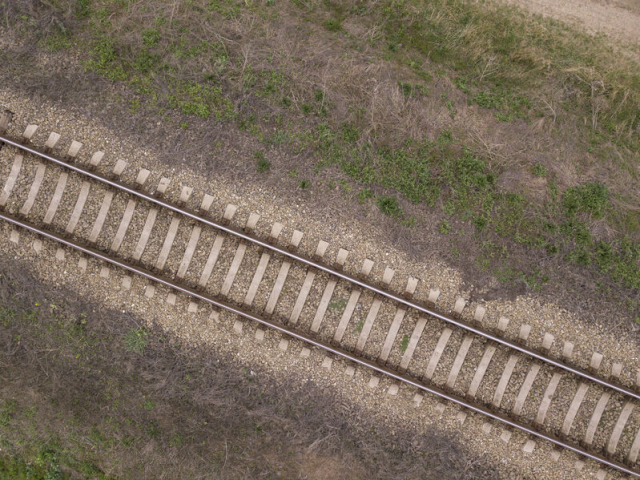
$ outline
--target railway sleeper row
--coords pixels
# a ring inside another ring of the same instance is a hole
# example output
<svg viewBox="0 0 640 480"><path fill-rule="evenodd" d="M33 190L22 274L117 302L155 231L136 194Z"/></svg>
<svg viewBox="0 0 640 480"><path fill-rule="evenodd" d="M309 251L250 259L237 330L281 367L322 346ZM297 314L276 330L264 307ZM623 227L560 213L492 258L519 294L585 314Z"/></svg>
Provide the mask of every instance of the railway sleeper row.
<svg viewBox="0 0 640 480"><path fill-rule="evenodd" d="M462 331L443 320L444 315L427 315L399 302L366 288L375 263L366 259L357 273L362 282L353 285L327 274L327 270L344 271L349 252L340 248L331 267L324 270L296 263L295 258L264 248L279 243L284 226L276 222L271 228L269 238L256 248L247 240L258 224L259 216L250 213L242 227L244 238L233 238L233 229L214 232L196 220L210 212L215 198L205 193L194 216L187 218L101 184L44 162L55 149L61 136L51 133L42 152L29 148L26 159L16 150L0 196L2 219L153 280L146 285L145 296L156 296L157 275L162 275L164 285L193 297L187 310L196 312L200 302L211 303L328 351L322 367L331 369L334 354L446 399L639 477L635 467L640 449L640 412L635 410L635 397L626 386L612 391L604 380L594 385L588 378L599 374L604 356L595 352L590 359L590 374L581 378L540 360L479 337L475 331L485 320L485 308L478 305L473 315L473 330ZM327 312L338 288L349 292L340 318L328 323ZM80 142L72 141L63 161L79 165ZM181 187L176 209L183 209L192 201L193 188ZM401 298L412 300L420 283L417 279L408 278ZM151 172L143 168L135 175L134 190L145 189ZM117 183L126 168L126 162L118 160L109 173L110 182ZM294 266L304 279L293 294L286 293ZM297 252L304 234L294 229L285 251ZM219 223L230 226L236 217L237 207L228 204ZM314 260L327 263L328 243L320 241L315 249ZM546 333L536 351L549 354L554 343L554 337ZM167 195L170 179L162 177L153 193L155 198ZM527 325L520 326L517 344L527 346L532 329ZM396 272L385 266L379 285L388 289ZM104 153L96 152L86 166L94 172L103 164ZM562 360L571 363L575 345L566 341L562 346ZM452 308L452 316L460 320L467 303L460 297ZM427 294L426 305L434 309L439 297L439 290L431 288ZM233 288L240 273L252 279L241 293ZM620 380L623 364L613 363L608 374L610 380ZM377 330L378 318L384 309L392 320L383 326L387 333ZM552 421L548 412L562 404L561 424ZM29 124L20 144L29 144L37 128ZM143 228L131 239L130 226L137 214ZM495 329L499 335L506 331L509 320L501 316ZM247 274L242 269L252 254L257 260L255 268ZM134 276L128 274L122 277L121 287L130 290ZM157 246L153 259L145 259L145 252L154 241ZM317 306L309 305L312 289L321 294ZM221 255L227 251L230 263L221 273ZM66 261L65 248L59 247L54 255L60 261ZM194 256L201 255L203 267L194 273ZM37 238L32 245L37 252L43 248L42 239ZM19 242L19 230L11 230L10 241ZM110 266L104 264L99 275L109 277ZM60 205L66 202L68 215L61 219ZM77 266L87 269L87 258L81 256ZM175 304L176 294L171 292L164 301ZM244 323L239 319L233 327L240 334ZM527 441L524 451L532 451L536 442ZM264 338L264 328L255 330L256 339ZM424 398L419 392L413 400L418 407ZM369 384L375 388L380 376L373 375ZM356 309L363 314L354 330ZM389 394L397 394L399 383L390 386ZM279 347L286 350L289 342L284 337ZM214 288L210 280L217 276L220 280ZM257 304L258 293L263 292L261 305ZM210 244L202 247L203 238L208 237ZM93 200L96 212L86 207ZM165 228L157 228L163 215ZM286 314L278 305L287 304ZM401 338L406 339L400 353Z"/></svg>

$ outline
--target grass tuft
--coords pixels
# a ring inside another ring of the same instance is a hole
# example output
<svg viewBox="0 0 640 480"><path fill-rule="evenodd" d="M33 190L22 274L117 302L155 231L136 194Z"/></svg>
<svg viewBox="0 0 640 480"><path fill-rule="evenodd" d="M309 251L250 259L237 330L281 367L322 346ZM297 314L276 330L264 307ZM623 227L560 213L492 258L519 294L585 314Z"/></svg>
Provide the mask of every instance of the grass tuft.
<svg viewBox="0 0 640 480"><path fill-rule="evenodd" d="M403 211L396 198L392 196L381 196L376 199L376 203L381 212L386 215L397 218L402 217Z"/></svg>
<svg viewBox="0 0 640 480"><path fill-rule="evenodd" d="M386 191L389 196L375 199L378 209L409 227L420 221L404 215L399 202L403 197L423 210L414 217L434 216L436 228L445 235L451 218L472 232L476 252L484 241L507 242L509 252L522 251L530 265L524 283L533 284L536 251L549 261L588 267L628 286L640 285L638 258L640 235L637 184L640 179L636 166L640 159L640 66L617 52L602 38L594 38L550 20L526 15L511 7L464 0L388 0L349 7L329 2L298 0L290 3L258 2L207 0L138 2L102 0L63 0L51 2L20 1L0 3L0 15L17 36L44 50L80 58L85 69L131 89L136 96L123 104L139 116L175 109L179 124L188 114L195 133L208 120L224 123L268 147L276 146L287 156L305 159L300 172L335 166L337 178L328 181L330 190L339 185L344 198L366 203L375 191ZM499 276L520 281L514 256L484 256L477 261L484 266L487 257ZM479 129L461 128L460 116L470 103L478 110ZM211 35L225 30L230 25L255 25L243 33L240 43L226 35ZM299 179L297 169L290 171L292 188L309 188L316 178ZM255 157L256 168L261 174L271 170L268 159ZM278 42L284 37L298 45L294 52ZM366 59L377 57L385 60L374 70ZM563 158L552 157L555 151L567 152ZM265 32L276 33L267 42ZM316 55L321 43L323 55Z"/></svg>
<svg viewBox="0 0 640 480"><path fill-rule="evenodd" d="M131 328L126 334L124 338L125 348L129 351L143 356L145 348L149 343L148 336L148 332L143 328Z"/></svg>
<svg viewBox="0 0 640 480"><path fill-rule="evenodd" d="M333 18L328 18L324 23L324 27L329 31L333 32L337 32L341 30L342 28L342 23L339 19Z"/></svg>
<svg viewBox="0 0 640 480"><path fill-rule="evenodd" d="M409 336L405 334L402 338L401 343L399 347L400 352L403 353L407 350L409 343L410 338Z"/></svg>
<svg viewBox="0 0 640 480"><path fill-rule="evenodd" d="M271 166L271 162L265 157L264 153L260 151L257 151L253 154L256 160L257 172L260 173L269 173Z"/></svg>
<svg viewBox="0 0 640 480"><path fill-rule="evenodd" d="M366 203L368 199L373 198L373 194L371 190L369 188L365 188L359 191L357 196L358 200L358 203L362 204Z"/></svg>
<svg viewBox="0 0 640 480"><path fill-rule="evenodd" d="M567 189L563 195L563 204L565 211L569 216L579 212L585 212L596 218L602 218L610 204L609 201L609 191L607 187L601 183L597 182L593 182Z"/></svg>

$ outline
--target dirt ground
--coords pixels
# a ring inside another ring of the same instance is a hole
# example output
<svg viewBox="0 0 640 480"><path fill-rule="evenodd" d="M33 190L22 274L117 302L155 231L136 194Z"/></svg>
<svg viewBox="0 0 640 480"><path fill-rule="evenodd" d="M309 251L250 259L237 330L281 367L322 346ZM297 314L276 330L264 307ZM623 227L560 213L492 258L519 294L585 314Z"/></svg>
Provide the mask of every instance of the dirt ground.
<svg viewBox="0 0 640 480"><path fill-rule="evenodd" d="M582 26L591 33L604 33L623 42L637 45L640 41L640 0L500 0L504 3L521 7L527 9L531 12Z"/></svg>

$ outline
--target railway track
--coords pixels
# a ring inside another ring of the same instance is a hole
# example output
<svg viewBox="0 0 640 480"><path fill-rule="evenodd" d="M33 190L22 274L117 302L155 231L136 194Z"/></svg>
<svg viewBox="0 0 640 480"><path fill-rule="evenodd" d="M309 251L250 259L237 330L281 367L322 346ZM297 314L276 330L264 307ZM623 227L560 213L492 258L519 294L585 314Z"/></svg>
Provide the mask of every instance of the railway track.
<svg viewBox="0 0 640 480"><path fill-rule="evenodd" d="M369 384L374 387L383 375L395 380L388 393L394 394L405 383L531 435L523 450L532 452L539 438L640 479L637 463L640 446L640 412L636 407L640 394L621 383L622 364L613 364L610 372L601 372L602 354L593 353L589 371L574 366L573 345L567 341L559 348L548 333L539 345L529 345L530 327L523 325L515 342L504 336L509 320L501 317L494 332L483 328L485 309L478 306L471 322L461 320L466 301L458 299L450 315L436 309L439 290L429 289L426 303L414 299L420 281L409 277L403 292L392 292L393 269L385 268L379 283L370 277L375 264L367 259L350 274L347 262L349 252L340 248L331 259L327 254L330 245L320 241L312 258L297 252L304 234L294 230L288 242L280 240L284 227L276 222L265 239L254 234L260 218L251 213L240 228L233 226L237 208L230 204L218 221L209 213L215 198L206 194L194 205L193 189L183 186L171 201L170 179L162 177L150 188L152 174L147 170L125 174L126 163L120 160L105 168L104 154L98 151L85 163L78 157L82 144L73 141L64 155L54 154L60 135L52 133L42 149L30 145L37 127L29 125L20 139L10 138L0 131L0 144L6 148L0 168L0 219L60 244L55 258L65 262L67 248L82 252L78 266L87 269L87 255L106 262L99 274L108 278L112 267L126 270L121 287L130 289L135 274L148 279L144 295L158 296L157 283L168 287L173 291L163 301L176 303L176 293L190 296L189 311L196 311L203 303L228 310L260 325L253 334L260 341L269 327L285 334L278 347L287 349L290 336L328 352L322 366L329 369L336 356L374 371ZM10 240L19 242L19 229L10 232ZM413 400L418 407L425 397L418 392ZM240 333L245 326L239 319L233 327ZM40 237L33 242L36 251L43 247ZM600 470L597 478L605 478L607 470ZM345 372L353 376L353 366ZM491 429L488 421L482 429Z"/></svg>

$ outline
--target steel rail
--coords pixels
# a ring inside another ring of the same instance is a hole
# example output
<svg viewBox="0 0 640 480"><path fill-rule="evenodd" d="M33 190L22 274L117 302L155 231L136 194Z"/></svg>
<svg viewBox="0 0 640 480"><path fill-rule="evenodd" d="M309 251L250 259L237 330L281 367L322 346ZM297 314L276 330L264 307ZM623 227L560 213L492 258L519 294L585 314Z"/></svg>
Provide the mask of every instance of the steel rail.
<svg viewBox="0 0 640 480"><path fill-rule="evenodd" d="M321 349L336 356L370 369L395 380L412 386L420 390L437 396L477 413L484 415L509 426L569 450L637 478L640 478L640 472L631 469L625 465L566 442L558 438L512 420L507 417L472 403L458 396L444 391L436 387L426 385L369 360L362 358L342 349L328 344L237 307L191 288L179 284L168 278L145 269L111 257L95 249L83 245L54 233L42 229L28 222L0 212L0 219L76 250L80 252L136 274L219 308L224 309L242 317Z"/></svg>
<svg viewBox="0 0 640 480"><path fill-rule="evenodd" d="M188 209L170 203L155 196L124 185L88 169L71 163L7 137L0 134L0 141L24 151L81 174L119 190L183 215L194 220L290 258L322 271L409 307L487 339L588 380L634 398L640 401L640 393L623 386L615 384L591 374L579 368L568 365L561 361L551 358L525 346L482 330L461 320L456 319L440 313L401 296L385 290L343 272L333 269L311 259L288 250L271 244L256 237L205 217Z"/></svg>

